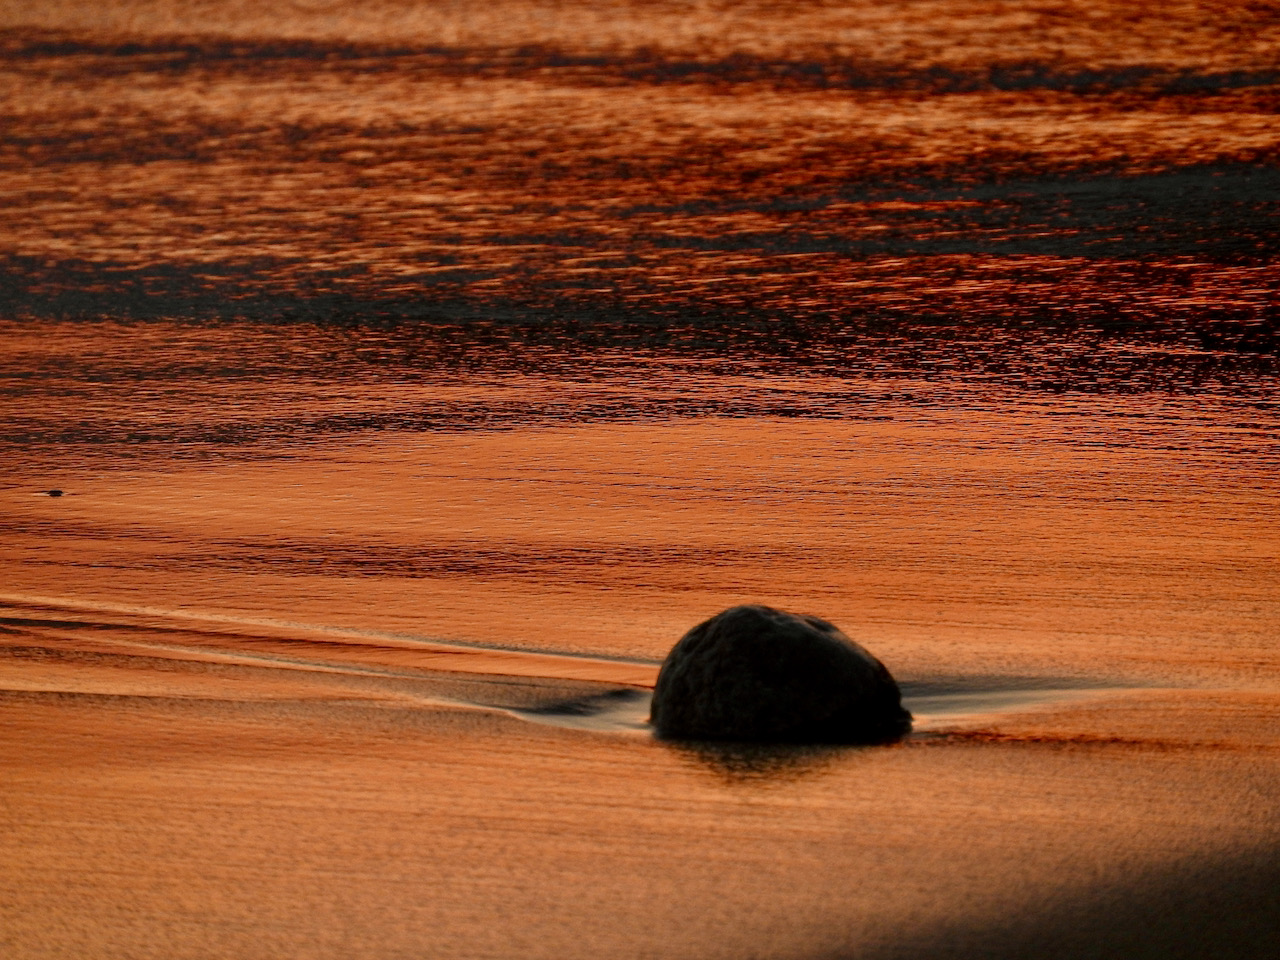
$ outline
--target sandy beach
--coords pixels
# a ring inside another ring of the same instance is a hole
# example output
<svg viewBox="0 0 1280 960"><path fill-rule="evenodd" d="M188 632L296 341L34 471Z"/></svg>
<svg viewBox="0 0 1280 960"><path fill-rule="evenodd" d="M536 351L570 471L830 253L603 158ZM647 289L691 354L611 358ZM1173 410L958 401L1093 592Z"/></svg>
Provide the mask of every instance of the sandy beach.
<svg viewBox="0 0 1280 960"><path fill-rule="evenodd" d="M324 445L248 460L88 459L57 498L39 488L49 469L35 446L27 478L3 491L5 591L0 600L0 953L15 958L494 957L1271 957L1277 946L1280 751L1273 469L1268 459L1185 457L1176 420L1113 452L1075 445L1073 424L1035 413L959 415L880 406L898 419L834 425L761 420L582 426ZM682 631L732 597L821 612L876 651L901 682L916 732L892 747L788 749L661 743L647 729L647 696L662 656ZM1197 436L1227 446L1235 434L1201 419Z"/></svg>
<svg viewBox="0 0 1280 960"><path fill-rule="evenodd" d="M671 3L666 0L297 0L0 0L0 960L994 960L1275 959L1280 946L1280 18L1254 0L820 0ZM828 619L882 660L900 683L915 730L887 747L815 748L661 742L645 722L659 664L687 629L736 604L763 604Z"/></svg>
<svg viewBox="0 0 1280 960"><path fill-rule="evenodd" d="M439 651L295 639L286 655L269 636L143 630L80 611L6 602L3 621L3 943L7 957L241 957L893 957L1270 956L1276 948L1280 690L1051 688L1025 682L905 682L919 731L897 746L873 748L762 748L662 743L625 722L643 719L642 665L582 660L571 679L555 679L545 656L474 649L464 670L437 669Z"/></svg>

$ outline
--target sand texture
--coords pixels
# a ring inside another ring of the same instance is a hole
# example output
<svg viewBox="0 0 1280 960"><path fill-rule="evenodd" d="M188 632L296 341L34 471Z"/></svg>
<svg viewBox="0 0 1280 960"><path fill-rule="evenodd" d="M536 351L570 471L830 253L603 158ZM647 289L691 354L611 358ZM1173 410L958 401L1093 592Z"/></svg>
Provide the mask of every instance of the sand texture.
<svg viewBox="0 0 1280 960"><path fill-rule="evenodd" d="M1024 689L1022 706L1002 707L999 691L906 688L927 726L949 697L957 716L890 748L763 748L663 744L641 730L574 728L571 707L618 686L577 677L556 683L534 656L523 676L500 651L490 675L407 666L400 650L366 656L362 668L254 665L174 652L176 638L145 634L133 651L114 650L66 611L10 607L0 660L0 947L12 958L90 957L767 957L1273 956L1278 940L1276 844L1280 841L1280 696L1276 691L1076 690L1077 697ZM332 651L313 640L309 659L295 643L294 660L321 666ZM142 649L162 640L168 653Z"/></svg>

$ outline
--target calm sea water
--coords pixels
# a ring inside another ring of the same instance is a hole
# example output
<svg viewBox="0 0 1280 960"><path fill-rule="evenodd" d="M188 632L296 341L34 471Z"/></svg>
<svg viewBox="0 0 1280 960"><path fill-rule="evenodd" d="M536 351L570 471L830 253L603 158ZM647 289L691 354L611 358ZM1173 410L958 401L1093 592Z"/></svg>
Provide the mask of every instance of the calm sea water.
<svg viewBox="0 0 1280 960"><path fill-rule="evenodd" d="M989 955L1015 902L1034 914L1057 883L1090 893L1120 876L1148 893L1180 857L1262 847L1280 659L1280 18L1271 3L1009 2L316 2L0 1L0 634L15 744L67 731L22 769L8 836L29 872L5 883L16 955L244 956L671 956L660 932L677 931L690 957L899 955L927 931L935 955ZM885 659L924 716L957 691L992 706L991 692L1147 690L1127 706L1044 721L1015 753L957 746L714 766L637 737L552 733L510 720L398 719L395 736L342 698L454 697L522 711L540 703L465 677L505 675L642 684L684 629L740 601L769 603L830 618ZM1060 916L1065 940L1133 895ZM968 952L956 931L976 924L995 938ZM176 908L189 888L209 897L208 915ZM79 889L73 914L37 892ZM303 678L334 705L306 713ZM169 660L215 659L178 681ZM27 701L14 690L108 698ZM78 823L71 841L40 832L47 823ZM294 670L271 686L248 666Z"/></svg>

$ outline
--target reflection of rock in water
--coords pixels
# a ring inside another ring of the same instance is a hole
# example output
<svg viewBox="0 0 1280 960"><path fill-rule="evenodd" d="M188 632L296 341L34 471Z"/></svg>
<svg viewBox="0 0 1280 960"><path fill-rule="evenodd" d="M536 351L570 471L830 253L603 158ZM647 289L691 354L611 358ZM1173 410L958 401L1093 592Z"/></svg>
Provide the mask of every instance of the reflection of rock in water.
<svg viewBox="0 0 1280 960"><path fill-rule="evenodd" d="M828 769L837 758L856 752L850 748L836 745L771 744L714 741L676 743L672 746L680 755L711 770L729 783L788 781L819 773Z"/></svg>
<svg viewBox="0 0 1280 960"><path fill-rule="evenodd" d="M883 664L831 624L814 617L795 615L763 606L734 607L693 628L677 643L662 666L654 692L651 721L661 738L734 741L765 743L822 743L871 744L893 741L910 730L911 716L902 706L899 689Z"/></svg>

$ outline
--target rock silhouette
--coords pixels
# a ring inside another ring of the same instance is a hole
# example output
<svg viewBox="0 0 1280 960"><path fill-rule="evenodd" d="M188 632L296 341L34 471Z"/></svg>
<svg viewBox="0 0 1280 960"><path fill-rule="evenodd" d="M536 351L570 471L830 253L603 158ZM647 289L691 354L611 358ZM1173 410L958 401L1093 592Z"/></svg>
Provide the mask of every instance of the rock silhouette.
<svg viewBox="0 0 1280 960"><path fill-rule="evenodd" d="M660 738L785 743L872 744L893 741L911 730L911 714L902 707L899 687L882 663L834 626L816 617L792 614L764 606L735 606L692 628L671 650L658 675L651 708L651 722Z"/></svg>

